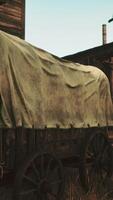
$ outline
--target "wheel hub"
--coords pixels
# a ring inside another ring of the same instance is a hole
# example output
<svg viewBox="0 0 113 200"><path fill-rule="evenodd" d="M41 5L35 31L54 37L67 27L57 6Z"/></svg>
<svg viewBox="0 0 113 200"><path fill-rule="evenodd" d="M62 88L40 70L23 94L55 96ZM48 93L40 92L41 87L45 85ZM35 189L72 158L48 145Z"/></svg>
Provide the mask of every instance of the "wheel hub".
<svg viewBox="0 0 113 200"><path fill-rule="evenodd" d="M40 192L40 194L47 193L51 191L49 181L48 183L47 179L42 179L44 180L41 180L40 184L38 188L38 189Z"/></svg>

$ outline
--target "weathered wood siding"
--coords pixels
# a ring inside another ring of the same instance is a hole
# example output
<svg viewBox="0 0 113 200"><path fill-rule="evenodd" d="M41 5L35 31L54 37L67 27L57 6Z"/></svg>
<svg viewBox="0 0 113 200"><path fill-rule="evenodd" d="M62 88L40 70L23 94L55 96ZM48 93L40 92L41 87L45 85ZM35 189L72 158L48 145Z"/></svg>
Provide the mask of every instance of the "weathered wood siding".
<svg viewBox="0 0 113 200"><path fill-rule="evenodd" d="M9 33L20 37L24 39L25 35L25 0L0 0L0 30L2 30Z"/></svg>

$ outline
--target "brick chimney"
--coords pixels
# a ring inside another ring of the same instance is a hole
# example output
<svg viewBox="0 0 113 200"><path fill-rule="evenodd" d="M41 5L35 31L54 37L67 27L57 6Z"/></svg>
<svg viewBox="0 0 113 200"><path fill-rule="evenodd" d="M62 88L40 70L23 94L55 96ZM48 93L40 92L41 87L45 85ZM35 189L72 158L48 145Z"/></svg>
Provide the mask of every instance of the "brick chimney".
<svg viewBox="0 0 113 200"><path fill-rule="evenodd" d="M107 42L107 28L106 24L102 24L102 43L104 46Z"/></svg>

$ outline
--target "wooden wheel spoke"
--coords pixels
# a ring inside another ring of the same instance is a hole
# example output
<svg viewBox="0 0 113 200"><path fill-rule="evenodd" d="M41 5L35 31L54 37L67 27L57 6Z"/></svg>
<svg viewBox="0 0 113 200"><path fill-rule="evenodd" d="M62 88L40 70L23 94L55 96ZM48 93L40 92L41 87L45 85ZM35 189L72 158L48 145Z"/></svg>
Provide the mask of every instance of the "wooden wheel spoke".
<svg viewBox="0 0 113 200"><path fill-rule="evenodd" d="M101 150L102 146L103 148L102 141L99 140L101 140L100 136L99 139L97 136L97 138L96 141L97 139L96 144L97 142L96 147L96 155L98 155L98 154Z"/></svg>
<svg viewBox="0 0 113 200"><path fill-rule="evenodd" d="M87 169L87 174L91 175L94 174L95 174L95 169L91 167L88 171Z"/></svg>
<svg viewBox="0 0 113 200"><path fill-rule="evenodd" d="M50 185L55 185L63 182L63 180L56 180L58 181L51 182Z"/></svg>
<svg viewBox="0 0 113 200"><path fill-rule="evenodd" d="M101 138L99 140L99 144L98 148L100 152L103 152L104 148L106 144L106 141L104 137L102 136L98 137Z"/></svg>
<svg viewBox="0 0 113 200"><path fill-rule="evenodd" d="M108 174L109 172L109 167L111 166L108 166L108 163L104 163L103 165L102 163L102 170Z"/></svg>
<svg viewBox="0 0 113 200"><path fill-rule="evenodd" d="M37 186L37 182L30 177L25 175L24 176L24 180L31 184L35 186Z"/></svg>
<svg viewBox="0 0 113 200"><path fill-rule="evenodd" d="M33 193L37 191L36 189L30 189L28 190L27 190L20 192L19 196L20 195L27 195L31 193Z"/></svg>
<svg viewBox="0 0 113 200"><path fill-rule="evenodd" d="M107 143L104 137L103 136L101 137L100 135L99 138L98 136L96 140L97 144L96 142L95 147L93 147L93 148L95 155L96 159L98 157L99 160L102 161L102 156L103 158L106 152L107 154L107 151L109 147L107 144Z"/></svg>
<svg viewBox="0 0 113 200"><path fill-rule="evenodd" d="M47 194L46 196L46 200L50 200L49 196L51 196Z"/></svg>
<svg viewBox="0 0 113 200"><path fill-rule="evenodd" d="M41 195L41 200L47 200L47 193L45 194L46 193L42 194Z"/></svg>
<svg viewBox="0 0 113 200"><path fill-rule="evenodd" d="M104 149L102 154L101 157L102 157L101 160L101 165L104 166L104 165L108 166L111 162L110 158L111 159L113 158L109 157L109 146L107 145Z"/></svg>
<svg viewBox="0 0 113 200"><path fill-rule="evenodd" d="M55 198L57 198L57 195L52 192L48 192L48 194Z"/></svg>
<svg viewBox="0 0 113 200"><path fill-rule="evenodd" d="M48 163L48 164L47 168L46 173L47 178L50 172L51 165L53 161L53 159L51 158Z"/></svg>
<svg viewBox="0 0 113 200"><path fill-rule="evenodd" d="M94 155L95 157L98 153L97 148L97 142L96 145L94 141L93 140L92 149Z"/></svg>
<svg viewBox="0 0 113 200"><path fill-rule="evenodd" d="M90 151L90 149L88 149L87 153L86 157L87 155L87 159L93 158L94 156L93 152Z"/></svg>
<svg viewBox="0 0 113 200"><path fill-rule="evenodd" d="M99 181L101 180L102 182L103 178L103 174L102 170L99 170L99 175L98 173Z"/></svg>
<svg viewBox="0 0 113 200"><path fill-rule="evenodd" d="M59 166L55 166L52 170L51 168L51 172L49 169L48 177L49 179L49 175L52 173L53 174L55 174L55 173L59 168Z"/></svg>
<svg viewBox="0 0 113 200"><path fill-rule="evenodd" d="M44 154L42 152L41 159L41 177L45 176L44 175Z"/></svg>
<svg viewBox="0 0 113 200"><path fill-rule="evenodd" d="M97 137L95 138L94 139L92 146L93 144L93 149L96 156L98 152L98 142Z"/></svg>
<svg viewBox="0 0 113 200"><path fill-rule="evenodd" d="M95 137L93 141L92 148L93 146L93 150L96 156L97 156L99 152L102 152L106 142L105 139L101 134L101 133Z"/></svg>
<svg viewBox="0 0 113 200"><path fill-rule="evenodd" d="M86 174L87 178L87 182L90 186L90 188L91 190L95 182L95 172L93 168L90 168L87 172L87 176Z"/></svg>
<svg viewBox="0 0 113 200"><path fill-rule="evenodd" d="M37 168L35 163L34 162L32 163L33 171L34 173L39 180L40 180L40 174Z"/></svg>
<svg viewBox="0 0 113 200"><path fill-rule="evenodd" d="M107 154L108 154L109 150L109 145L106 145L103 149L103 155ZM109 155L107 155L107 156L108 156Z"/></svg>
<svg viewBox="0 0 113 200"><path fill-rule="evenodd" d="M102 167L101 172L101 174L104 174L104 176L107 176L108 173L108 169L106 167Z"/></svg>
<svg viewBox="0 0 113 200"><path fill-rule="evenodd" d="M103 170L107 173L108 173L108 167L103 166Z"/></svg>
<svg viewBox="0 0 113 200"><path fill-rule="evenodd" d="M46 198L43 200L49 200L48 194L46 194Z"/></svg>
<svg viewBox="0 0 113 200"><path fill-rule="evenodd" d="M105 179L107 174L106 173L103 169L104 168L100 168L99 170L98 168L98 173L96 174L97 178L97 183L99 184L103 183L103 182Z"/></svg>
<svg viewBox="0 0 113 200"><path fill-rule="evenodd" d="M101 150L98 156L99 156L101 163L105 163L103 162L107 159L106 158L108 159L108 151L107 151L109 148L108 144L107 146L103 146L103 150L102 148Z"/></svg>
<svg viewBox="0 0 113 200"><path fill-rule="evenodd" d="M98 170L98 171L96 175L97 177L97 183L102 183L106 176L106 172L101 168L99 169Z"/></svg>

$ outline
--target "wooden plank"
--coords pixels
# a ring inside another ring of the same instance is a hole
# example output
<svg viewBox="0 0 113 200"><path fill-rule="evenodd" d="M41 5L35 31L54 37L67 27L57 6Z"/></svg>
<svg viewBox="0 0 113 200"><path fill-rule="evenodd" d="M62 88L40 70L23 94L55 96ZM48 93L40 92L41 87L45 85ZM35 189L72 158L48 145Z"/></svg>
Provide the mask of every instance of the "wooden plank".
<svg viewBox="0 0 113 200"><path fill-rule="evenodd" d="M23 129L24 131L23 127L17 127L15 130L15 169L18 169L18 165L20 165L24 158L24 154L23 143Z"/></svg>
<svg viewBox="0 0 113 200"><path fill-rule="evenodd" d="M20 28L21 24L19 20L18 22L15 18L11 18L11 16L6 16L6 15L1 13L0 16L1 21L2 19L2 23L3 21L5 25L6 24L8 23L9 24L13 24L18 27L19 26ZM8 20L8 22L6 23L6 20Z"/></svg>
<svg viewBox="0 0 113 200"><path fill-rule="evenodd" d="M2 138L3 134L3 130L4 129L0 128L0 166L3 161L3 139Z"/></svg>
<svg viewBox="0 0 113 200"><path fill-rule="evenodd" d="M7 130L6 128L0 128L0 165L5 166L6 166L6 152L7 154L6 149L6 144Z"/></svg>
<svg viewBox="0 0 113 200"><path fill-rule="evenodd" d="M0 7L0 29L9 33L17 36L22 38L23 40L25 36L25 0L9 0L11 1L6 1L6 3L5 4L1 4ZM10 30L9 28L10 26Z"/></svg>
<svg viewBox="0 0 113 200"><path fill-rule="evenodd" d="M34 152L36 148L36 132L34 128L30 129L26 129L26 137L27 141L26 139L27 143L27 154L32 154L32 152Z"/></svg>

